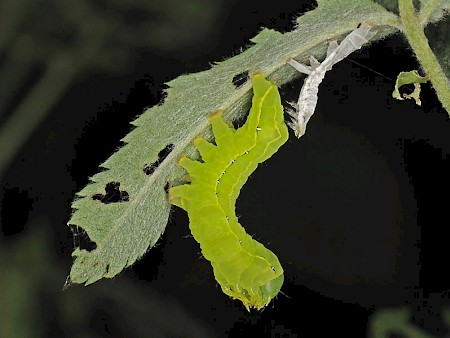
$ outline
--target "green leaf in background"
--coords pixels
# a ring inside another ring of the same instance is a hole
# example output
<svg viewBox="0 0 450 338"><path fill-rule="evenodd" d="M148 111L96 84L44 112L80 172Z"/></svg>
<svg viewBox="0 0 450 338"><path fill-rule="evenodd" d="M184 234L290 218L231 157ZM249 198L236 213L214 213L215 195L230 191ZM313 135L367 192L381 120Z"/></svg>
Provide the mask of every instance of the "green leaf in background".
<svg viewBox="0 0 450 338"><path fill-rule="evenodd" d="M395 88L392 94L393 98L400 100L409 99L414 99L417 105L421 106L420 95L420 88L421 90L420 84L428 82L428 77L424 76L420 76L416 70L406 72L400 72L397 78ZM414 84L414 91L410 94L405 94L407 93L400 94L399 89L402 85L407 85L410 84Z"/></svg>
<svg viewBox="0 0 450 338"><path fill-rule="evenodd" d="M406 338L437 338L436 336L428 334L413 324L410 318L411 314L409 309L405 307L401 308L383 309L376 312L372 317L370 321L369 338L388 338L394 335L399 335ZM444 309L444 316L446 312Z"/></svg>

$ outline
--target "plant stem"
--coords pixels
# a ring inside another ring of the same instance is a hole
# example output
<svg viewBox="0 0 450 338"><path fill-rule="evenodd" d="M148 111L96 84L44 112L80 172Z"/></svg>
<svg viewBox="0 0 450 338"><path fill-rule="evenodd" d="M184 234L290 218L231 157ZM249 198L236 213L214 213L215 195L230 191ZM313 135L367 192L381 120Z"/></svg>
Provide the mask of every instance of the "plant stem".
<svg viewBox="0 0 450 338"><path fill-rule="evenodd" d="M431 0L421 6L420 12L418 13L418 17L420 25L423 27L428 23L430 15L442 1L443 0Z"/></svg>
<svg viewBox="0 0 450 338"><path fill-rule="evenodd" d="M403 31L410 45L415 53L417 58L426 74L429 78L436 92L439 99L446 110L450 115L450 82L446 77L439 63L429 45L428 40L419 21L419 19L415 12L415 9L412 0L399 0L399 10L401 19L403 26ZM428 10L431 14L432 11L429 7ZM436 4L440 2L435 1Z"/></svg>

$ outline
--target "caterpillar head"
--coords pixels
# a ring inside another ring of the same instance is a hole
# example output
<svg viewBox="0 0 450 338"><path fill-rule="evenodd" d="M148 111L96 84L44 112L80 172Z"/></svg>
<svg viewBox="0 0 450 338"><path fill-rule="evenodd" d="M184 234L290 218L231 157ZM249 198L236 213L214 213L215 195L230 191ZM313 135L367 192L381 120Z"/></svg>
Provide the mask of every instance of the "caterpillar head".
<svg viewBox="0 0 450 338"><path fill-rule="evenodd" d="M277 277L269 281L265 284L250 290L241 289L239 285L234 286L222 286L223 292L232 298L240 300L249 312L253 308L260 310L267 306L270 302L279 292L284 281L284 275L282 274Z"/></svg>
<svg viewBox="0 0 450 338"><path fill-rule="evenodd" d="M223 292L233 298L241 301L248 311L252 308L260 310L267 306L274 297L279 293L284 281L284 271L276 255L271 251L264 247L260 243L256 242L254 261L245 269L241 271L239 280L237 284L226 283L222 284L222 288ZM221 273L215 269L214 274Z"/></svg>

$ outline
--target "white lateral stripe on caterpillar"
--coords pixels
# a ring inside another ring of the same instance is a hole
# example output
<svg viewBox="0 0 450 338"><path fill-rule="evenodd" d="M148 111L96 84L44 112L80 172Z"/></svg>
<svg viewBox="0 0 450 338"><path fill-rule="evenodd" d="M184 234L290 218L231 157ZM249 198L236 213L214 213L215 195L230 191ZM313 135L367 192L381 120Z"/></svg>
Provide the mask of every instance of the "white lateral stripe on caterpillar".
<svg viewBox="0 0 450 338"><path fill-rule="evenodd" d="M287 112L292 116L292 121L287 123L294 131L298 139L305 134L306 126L314 111L318 100L318 88L324 77L326 72L332 69L333 65L342 60L354 51L359 49L373 37L377 33L369 24L361 24L361 26L354 30L341 41L340 45L335 41L330 42L327 52L327 56L322 63L318 62L312 55L310 58L310 67L302 64L291 58L286 62L300 72L308 75L302 87L297 103L291 104L294 109Z"/></svg>

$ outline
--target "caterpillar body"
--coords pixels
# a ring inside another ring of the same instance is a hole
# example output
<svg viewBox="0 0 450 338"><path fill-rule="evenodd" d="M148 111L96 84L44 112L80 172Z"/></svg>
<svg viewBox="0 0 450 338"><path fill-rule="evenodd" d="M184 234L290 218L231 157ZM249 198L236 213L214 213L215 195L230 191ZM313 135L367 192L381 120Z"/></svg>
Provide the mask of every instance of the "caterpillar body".
<svg viewBox="0 0 450 338"><path fill-rule="evenodd" d="M169 202L188 211L191 232L200 245L205 258L211 262L215 277L225 294L242 302L247 309L253 308L260 309L265 307L279 292L284 280L283 269L276 255L250 236L239 223L235 211L235 204L241 188L259 164L272 156L288 140L288 130L284 122L283 109L277 86L264 78L261 72L251 75L254 95L249 115L244 125L236 130L222 119L222 111L217 111L209 116L215 140L215 145L200 137L195 139L194 144L199 151L203 162L195 161L183 156L178 162L188 173L192 183L169 188Z"/></svg>
<svg viewBox="0 0 450 338"><path fill-rule="evenodd" d="M287 111L292 117L292 121L287 123L294 131L296 136L299 138L305 134L307 124L314 112L317 104L318 96L318 88L324 77L326 72L332 69L335 64L342 60L354 51L359 49L373 37L378 32L373 30L371 25L363 24L354 30L344 38L340 44L333 40L329 45L326 58L322 63L318 62L312 55L310 61L311 66L304 65L291 58L286 62L292 66L300 72L308 75L302 87L297 103L293 104L295 111Z"/></svg>

